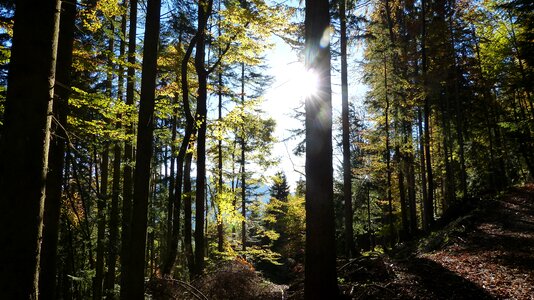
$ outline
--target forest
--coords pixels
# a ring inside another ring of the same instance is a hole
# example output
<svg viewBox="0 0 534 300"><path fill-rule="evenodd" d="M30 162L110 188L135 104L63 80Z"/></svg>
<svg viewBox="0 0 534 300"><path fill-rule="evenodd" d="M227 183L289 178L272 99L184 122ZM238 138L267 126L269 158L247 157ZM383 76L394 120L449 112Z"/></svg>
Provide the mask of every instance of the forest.
<svg viewBox="0 0 534 300"><path fill-rule="evenodd" d="M534 2L525 0L40 0L1 0L0 9L0 299L513 299L532 299L534 290ZM304 70L300 73L272 71L276 48ZM271 92L285 83L286 96ZM297 79L280 84L282 75ZM288 125L281 115L296 122L297 126Z"/></svg>

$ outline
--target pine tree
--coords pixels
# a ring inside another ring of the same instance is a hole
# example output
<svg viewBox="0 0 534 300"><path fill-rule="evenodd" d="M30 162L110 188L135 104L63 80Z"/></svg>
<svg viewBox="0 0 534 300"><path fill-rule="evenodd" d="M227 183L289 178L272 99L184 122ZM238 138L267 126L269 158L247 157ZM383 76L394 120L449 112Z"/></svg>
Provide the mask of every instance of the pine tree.
<svg viewBox="0 0 534 300"><path fill-rule="evenodd" d="M307 0L306 5L305 30L306 48L306 69L317 74L319 84L317 92L306 99L306 256L304 292L305 299L332 299L337 297L338 292L335 261L336 261L335 247L325 246L335 244L335 230L333 204L332 132L332 117L329 40L322 39L329 26L329 1Z"/></svg>
<svg viewBox="0 0 534 300"><path fill-rule="evenodd" d="M280 171L275 174L275 175L273 179L273 184L270 188L270 196L281 201L286 201L290 193L290 188L288 184L286 174Z"/></svg>
<svg viewBox="0 0 534 300"><path fill-rule="evenodd" d="M58 46L58 59L56 63L56 82L54 91L56 95L53 106L54 117L57 121L52 124L54 136L51 140L49 156L49 167L47 181L44 215L43 241L41 250L39 284L39 296L44 299L54 299L56 290L56 277L58 266L58 240L64 176L65 154L67 136L64 127L67 123L67 113L68 101L71 92L70 88L72 68L72 55L76 9L76 1L72 3L61 2L60 31Z"/></svg>
<svg viewBox="0 0 534 300"><path fill-rule="evenodd" d="M39 269L44 207L45 199L51 124L59 28L60 1L50 0L48 1L16 1L15 20L13 35L5 113L5 121L1 142L0 183L1 239L5 244L0 251L2 269L0 275L0 298L11 299L37 299L38 293Z"/></svg>

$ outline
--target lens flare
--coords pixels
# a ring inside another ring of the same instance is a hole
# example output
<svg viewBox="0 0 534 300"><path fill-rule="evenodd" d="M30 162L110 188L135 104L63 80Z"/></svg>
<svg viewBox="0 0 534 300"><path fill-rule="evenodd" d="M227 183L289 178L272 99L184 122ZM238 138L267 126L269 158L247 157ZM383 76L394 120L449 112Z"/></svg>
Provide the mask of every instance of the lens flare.
<svg viewBox="0 0 534 300"><path fill-rule="evenodd" d="M319 82L319 78L316 72L312 70L305 70L303 67L302 70L295 75L295 79L294 81L295 87L299 92L300 95L305 98L314 94L317 93Z"/></svg>

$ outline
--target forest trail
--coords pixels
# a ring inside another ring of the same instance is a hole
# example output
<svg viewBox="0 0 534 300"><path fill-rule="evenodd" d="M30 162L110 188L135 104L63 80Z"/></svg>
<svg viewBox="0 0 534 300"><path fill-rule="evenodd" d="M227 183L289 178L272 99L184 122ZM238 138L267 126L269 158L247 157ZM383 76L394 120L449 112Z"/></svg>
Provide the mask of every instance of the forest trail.
<svg viewBox="0 0 534 300"><path fill-rule="evenodd" d="M401 255L391 258L384 255L373 258L364 263L355 263L341 274L347 281L342 287L344 293L355 299L534 299L534 183L517 188L513 188L497 199L479 201L476 209L452 222L442 230L432 235L420 243L414 255ZM364 276L371 276L374 280L370 283Z"/></svg>

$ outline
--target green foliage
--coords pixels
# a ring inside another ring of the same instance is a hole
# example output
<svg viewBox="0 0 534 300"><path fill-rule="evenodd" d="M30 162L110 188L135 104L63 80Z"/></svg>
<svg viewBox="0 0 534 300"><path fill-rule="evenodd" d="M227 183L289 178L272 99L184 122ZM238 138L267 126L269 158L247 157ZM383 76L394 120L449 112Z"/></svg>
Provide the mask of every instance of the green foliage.
<svg viewBox="0 0 534 300"><path fill-rule="evenodd" d="M225 7L219 11L220 21L219 25L222 34L218 36L215 42L215 47L221 49L230 48L224 58L224 64L232 64L237 62L249 65L257 65L262 62L261 57L262 53L273 47L273 43L269 41L269 37L273 34L291 34L295 29L288 21L294 10L282 5L269 5L265 0L256 0L247 3L246 7L243 7L240 1L229 1L225 3Z"/></svg>
<svg viewBox="0 0 534 300"><path fill-rule="evenodd" d="M286 200L290 193L289 191L289 187L286 176L283 172L277 172L273 178L273 184L270 189L270 196L274 198L282 201Z"/></svg>
<svg viewBox="0 0 534 300"><path fill-rule="evenodd" d="M123 141L127 139L133 140L133 137L129 136L121 129L117 129L119 124L122 126L130 126L134 121L136 117L135 107L131 107L120 101L106 97L98 93L89 93L75 87L72 87L73 93L69 100L70 112L68 119L68 126L79 135L90 135L98 137L107 141Z"/></svg>
<svg viewBox="0 0 534 300"><path fill-rule="evenodd" d="M266 243L272 244L272 250L279 253L284 257L299 258L304 249L305 233L305 216L304 197L301 196L289 195L287 199L279 200L275 198L271 198L265 209L265 215L263 219L266 232L273 232L266 236Z"/></svg>
<svg viewBox="0 0 534 300"><path fill-rule="evenodd" d="M240 213L235 206L235 200L237 196L235 192L236 191L232 191L231 187L227 185L223 185L221 190L215 194L215 196L213 200L216 206L218 211L217 216L217 223L222 222L230 226L238 226L243 221L243 217Z"/></svg>

